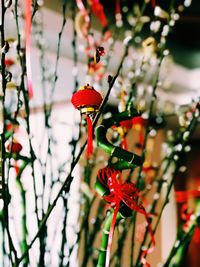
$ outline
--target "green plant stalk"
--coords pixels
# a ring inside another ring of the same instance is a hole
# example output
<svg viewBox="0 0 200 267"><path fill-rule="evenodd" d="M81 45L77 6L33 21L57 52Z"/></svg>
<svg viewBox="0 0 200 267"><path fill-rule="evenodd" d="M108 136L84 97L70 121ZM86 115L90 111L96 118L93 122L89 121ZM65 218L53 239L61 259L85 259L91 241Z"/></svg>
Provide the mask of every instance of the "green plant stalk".
<svg viewBox="0 0 200 267"><path fill-rule="evenodd" d="M19 172L16 178L16 182L19 189L21 195L22 207L22 239L20 243L21 251L23 254L25 250L26 252L27 246L28 248L27 241L27 234L26 211L26 192L23 187L23 185L21 181L21 176L23 172L27 165L27 161L26 163L25 160L20 168ZM27 255L24 259L23 264L24 267L27 266L28 266L29 259L28 254Z"/></svg>
<svg viewBox="0 0 200 267"><path fill-rule="evenodd" d="M170 156L166 159L168 160L167 165L166 165L161 177L165 175L167 171L171 164L176 164L175 169L172 175L172 178L168 186L167 192L165 200L157 217L156 223L154 227L153 232L155 233L161 218L164 209L168 202L169 195L171 191L179 166L178 161L177 163L174 159L174 155L178 153L173 149ZM184 151L184 148L189 140L198 122L198 117L193 112L193 117L188 127L183 131L179 133L178 134L177 140L182 144L182 148L181 152ZM142 247L145 244L148 233L147 229L142 243L141 244L139 253L137 258L136 265L136 266L140 266L140 260L142 251ZM154 213L157 203L158 203L158 199L157 199L152 203L152 207L150 213ZM157 193L160 193L164 181L162 179L159 184L157 189ZM184 137L184 132L188 131L189 133L188 137ZM199 106L197 102L196 109L200 110L199 109ZM151 243L151 241L148 246L149 247Z"/></svg>
<svg viewBox="0 0 200 267"><path fill-rule="evenodd" d="M189 245L191 241L192 236L194 231L194 227L188 234L188 238L186 239L182 245L177 251L175 256L174 256L169 264L170 265L163 265L166 267L166 266L169 267L179 267L182 261L184 256L187 251Z"/></svg>
<svg viewBox="0 0 200 267"><path fill-rule="evenodd" d="M193 236L195 227L198 226L198 222L200 219L200 200L197 200L196 204L195 215L195 219L190 222L189 228L187 232L184 232L182 226L182 224L179 228L179 230L177 236L177 240L176 240L172 249L168 257L168 258L163 266L164 267L178 267L182 261L185 255L185 251L186 252L191 241Z"/></svg>
<svg viewBox="0 0 200 267"><path fill-rule="evenodd" d="M84 236L83 236L85 244L85 249L82 263L82 267L83 267L87 266L89 258L92 253L93 242L97 232L99 231L101 225L100 221L97 216L97 219L94 226L93 225L93 230L89 231L89 227L88 223L90 212L93 208L93 204L95 203L95 197L92 197L92 198L85 193L83 191L83 198L85 199L84 208L84 217L81 226L80 236L83 232ZM96 149L91 162L87 162L87 164L84 169L84 182L88 184L88 186L90 186L92 171L95 165L96 159L97 150ZM99 204L97 214L98 215L102 214L102 206L100 202Z"/></svg>
<svg viewBox="0 0 200 267"><path fill-rule="evenodd" d="M108 239L113 216L113 211L110 216L107 219L104 226L102 240L99 256L98 261L97 267L104 267L106 259L106 254L108 242ZM128 217L132 214L132 210L129 209L126 205L122 204L121 205L119 211L117 215L116 222L117 222L126 217ZM97 179L96 183L95 184L95 188L98 194L103 197L110 193L109 192L109 191L106 186L105 186Z"/></svg>
<svg viewBox="0 0 200 267"><path fill-rule="evenodd" d="M98 217L97 215L95 223L93 227L93 231L91 233L89 237L88 244L90 244L93 248L93 244L95 240L96 236L96 234L100 231L102 219L103 216L100 214L103 214L104 208L105 207L101 204L100 203L97 211ZM90 256L92 253L92 249L90 249ZM88 263L89 258L88 258L85 266L87 266L87 261Z"/></svg>
<svg viewBox="0 0 200 267"><path fill-rule="evenodd" d="M63 265L63 263L65 255L65 250L64 252L66 241L67 241L66 236L67 219L68 211L67 204L68 206L68 199L65 197L63 197L63 205L65 208L63 222L62 234L62 238L60 252L59 266L62 267Z"/></svg>
<svg viewBox="0 0 200 267"><path fill-rule="evenodd" d="M0 224L1 222L0 227L0 262L1 266L4 266L3 262L4 262L3 256L4 254L3 247L4 249L4 233L2 221L3 219L3 212L1 209L0 214Z"/></svg>
<svg viewBox="0 0 200 267"><path fill-rule="evenodd" d="M83 192L84 206L84 215L83 222L81 230L84 239L84 243L85 249L82 263L82 267L83 267L87 266L87 262L89 258L91 250L90 243L88 242L89 240L90 235L89 228L89 216L92 206L92 205L94 202L94 198L91 199L88 195ZM84 181L89 187L90 185L91 177L93 168L95 163L96 154L95 152L93 161L92 163L88 162L87 163L84 169Z"/></svg>
<svg viewBox="0 0 200 267"><path fill-rule="evenodd" d="M126 239L128 233L131 225L131 221L129 220L128 222L124 220L124 221L125 222L121 223L121 227L123 224L123 229L122 234L121 232L118 240L118 245L116 250L113 254L110 261L110 263L111 265L114 260L115 262L115 267L119 267L121 266L121 262L123 251L124 246Z"/></svg>
<svg viewBox="0 0 200 267"><path fill-rule="evenodd" d="M109 128L114 125L118 125L121 121L133 118L134 117L139 115L137 111L133 108L131 106L128 110L112 116L111 118L103 120L101 125L99 125L96 129L96 135L97 145L103 149L104 151L112 156L121 159L116 163L111 163L111 167L112 166L116 169L121 169L119 170L128 169L132 169L139 165L143 164L143 158L133 153L123 149L114 145L108 141L106 136L108 128Z"/></svg>
<svg viewBox="0 0 200 267"><path fill-rule="evenodd" d="M101 247L99 251L99 254L97 267L104 267L105 265L106 260L106 256L108 241L109 234L112 220L113 216L113 211L108 217L105 223L103 230L101 245ZM124 218L119 212L117 215L116 222L118 222L122 219Z"/></svg>
<svg viewBox="0 0 200 267"><path fill-rule="evenodd" d="M181 263L184 257L192 238L194 231L195 226L193 225L187 233L184 233L182 230L182 236L181 240L176 240L179 241L180 241L180 245L176 247L176 245L173 246L172 250L168 259L163 266L164 267L176 267L180 266Z"/></svg>

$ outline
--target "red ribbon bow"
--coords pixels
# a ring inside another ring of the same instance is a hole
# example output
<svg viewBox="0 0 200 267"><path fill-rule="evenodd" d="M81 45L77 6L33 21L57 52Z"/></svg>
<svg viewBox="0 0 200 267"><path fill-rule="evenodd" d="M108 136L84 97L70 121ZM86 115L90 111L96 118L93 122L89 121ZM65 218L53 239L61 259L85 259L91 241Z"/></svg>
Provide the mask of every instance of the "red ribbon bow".
<svg viewBox="0 0 200 267"><path fill-rule="evenodd" d="M122 182L121 172L108 167L103 169L99 170L98 174L98 178L101 183L108 188L110 193L103 198L109 203L111 207L115 208L112 220L108 239L108 243L106 257L106 267L110 266L109 265L110 255L115 224L116 222L116 218L122 202L129 208L133 211L139 212L145 216L147 223L148 229L150 233L153 246L150 248L143 251L141 262L147 266L151 266L145 261L145 256L153 250L155 245L155 241L153 233L149 219L149 216L142 204L138 204L137 200L139 196L139 192L134 183Z"/></svg>

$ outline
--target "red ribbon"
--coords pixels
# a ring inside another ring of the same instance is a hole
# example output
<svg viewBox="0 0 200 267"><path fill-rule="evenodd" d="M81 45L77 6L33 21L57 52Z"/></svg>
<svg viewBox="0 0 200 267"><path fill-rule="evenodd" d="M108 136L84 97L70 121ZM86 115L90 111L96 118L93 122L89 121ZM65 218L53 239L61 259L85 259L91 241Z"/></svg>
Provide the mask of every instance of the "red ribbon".
<svg viewBox="0 0 200 267"><path fill-rule="evenodd" d="M101 4L99 0L91 0L90 3L91 3L90 6L91 4L91 9L93 13L100 21L103 27L107 27L108 25L107 18L106 18L103 5Z"/></svg>
<svg viewBox="0 0 200 267"><path fill-rule="evenodd" d="M87 155L86 153L87 160L88 160L93 152L93 130L92 121L88 115L86 118L88 129L87 127L88 132L87 143Z"/></svg>
<svg viewBox="0 0 200 267"><path fill-rule="evenodd" d="M29 98L32 98L33 96L32 76L31 65L30 45L31 37L31 32L32 16L31 12L32 0L26 0L25 3L25 27L26 45L25 49L26 57L26 66L27 74L28 88L28 92Z"/></svg>
<svg viewBox="0 0 200 267"><path fill-rule="evenodd" d="M121 147L126 150L128 150L128 147L126 137L123 137L121 141Z"/></svg>
<svg viewBox="0 0 200 267"><path fill-rule="evenodd" d="M117 216L119 210L122 202L128 207L132 210L140 213L145 216L147 222L147 226L151 236L152 243L152 247L143 251L141 261L147 265L145 266L149 266L144 257L149 253L153 251L155 245L155 241L153 231L150 224L149 215L145 210L142 204L138 204L137 200L139 196L139 192L134 183L123 183L122 181L121 172L108 167L103 169L99 170L98 174L98 178L101 183L109 189L110 193L109 195L104 196L105 201L111 204L109 205L114 208L114 212L112 220L109 234L108 241L106 256L106 263L105 267L109 267L110 255L112 243L113 234Z"/></svg>
<svg viewBox="0 0 200 267"><path fill-rule="evenodd" d="M183 229L186 233L188 230L190 219L193 214L193 212L188 212L188 208L186 203L182 205L181 210L181 217L185 222L183 226Z"/></svg>
<svg viewBox="0 0 200 267"><path fill-rule="evenodd" d="M121 14L120 1L121 0L116 0L116 4L115 13L117 14Z"/></svg>
<svg viewBox="0 0 200 267"><path fill-rule="evenodd" d="M188 212L188 208L186 202L191 198L199 198L200 196L200 190L189 190L187 191L177 191L175 192L175 196L177 203L183 203L182 207L181 208L181 217L185 222L183 226L183 229L186 233L188 230L189 224L191 216L195 213L193 212ZM200 228L198 227L196 227L194 231L194 241L199 244L200 242Z"/></svg>
<svg viewBox="0 0 200 267"><path fill-rule="evenodd" d="M196 198L200 197L200 190L190 190L186 191L176 191L175 194L176 202L181 203L187 202L187 200L191 198L191 197Z"/></svg>
<svg viewBox="0 0 200 267"><path fill-rule="evenodd" d="M19 174L20 168L18 164L18 162L16 159L14 162L14 167L16 175L17 176Z"/></svg>
<svg viewBox="0 0 200 267"><path fill-rule="evenodd" d="M194 232L193 239L196 244L200 245L200 226L196 226L198 227L195 227Z"/></svg>

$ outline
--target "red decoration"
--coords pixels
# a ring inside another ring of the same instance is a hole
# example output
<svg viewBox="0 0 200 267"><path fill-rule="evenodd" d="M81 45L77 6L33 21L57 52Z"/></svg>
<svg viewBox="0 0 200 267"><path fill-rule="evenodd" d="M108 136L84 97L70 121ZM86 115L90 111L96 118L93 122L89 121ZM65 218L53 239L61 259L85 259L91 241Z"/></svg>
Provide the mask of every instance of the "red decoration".
<svg viewBox="0 0 200 267"><path fill-rule="evenodd" d="M93 152L93 133L92 122L89 116L87 116L86 119L88 127L88 132L87 147L87 158L88 160L90 156Z"/></svg>
<svg viewBox="0 0 200 267"><path fill-rule="evenodd" d="M115 11L116 14L121 14L120 0L116 0L116 4Z"/></svg>
<svg viewBox="0 0 200 267"><path fill-rule="evenodd" d="M9 121L6 121L6 125L5 126L6 132L9 131L13 131L15 134L19 129L19 124L18 123L14 123Z"/></svg>
<svg viewBox="0 0 200 267"><path fill-rule="evenodd" d="M128 150L128 147L127 142L125 137L123 137L121 141L121 147L126 150Z"/></svg>
<svg viewBox="0 0 200 267"><path fill-rule="evenodd" d="M103 5L101 4L99 0L91 0L89 1L91 8L91 10L95 16L99 19L101 23L104 28L108 26L107 18L106 18Z"/></svg>
<svg viewBox="0 0 200 267"><path fill-rule="evenodd" d="M15 64L14 60L13 60L10 58L5 58L5 66L9 68L10 67Z"/></svg>
<svg viewBox="0 0 200 267"><path fill-rule="evenodd" d="M83 113L89 113L97 111L102 101L102 97L100 93L98 92L92 87L88 84L88 85L80 87L80 88L77 92L73 94L71 101L75 108L80 110L82 114Z"/></svg>
<svg viewBox="0 0 200 267"><path fill-rule="evenodd" d="M155 173L156 168L153 166L152 166L150 162L144 162L143 166L142 167L142 171L145 175L146 173L146 178L148 183L152 183L152 180Z"/></svg>
<svg viewBox="0 0 200 267"><path fill-rule="evenodd" d="M90 62L88 64L88 73L94 77L95 81L97 81L97 82L101 80L104 76L105 70L105 66L101 63L103 62L99 62L97 65L94 61L94 58L92 57Z"/></svg>
<svg viewBox="0 0 200 267"><path fill-rule="evenodd" d="M133 123L133 125L139 125L145 127L147 124L147 120L141 117L142 116L138 116L136 117L135 117L132 119Z"/></svg>
<svg viewBox="0 0 200 267"><path fill-rule="evenodd" d="M190 219L193 214L193 212L188 212L188 208L186 203L184 203L181 208L181 217L185 222L183 226L183 230L186 232L187 232L189 227Z"/></svg>
<svg viewBox="0 0 200 267"><path fill-rule="evenodd" d="M191 217L194 213L193 211L189 212L188 213L188 208L186 203L184 203L181 208L181 218L186 222L183 225L183 229L186 233L189 230ZM196 226L194 230L193 239L196 244L200 244L200 226Z"/></svg>
<svg viewBox="0 0 200 267"><path fill-rule="evenodd" d="M93 134L92 123L91 119L89 115L93 114L98 111L102 101L102 97L101 94L88 84L88 85L80 87L80 89L75 93L73 95L71 99L72 104L73 104L76 109L80 110L81 114L85 115L88 127L88 137L87 154L87 158L88 160L93 151Z"/></svg>
<svg viewBox="0 0 200 267"><path fill-rule="evenodd" d="M121 121L120 124L120 125L122 129L122 133L121 146L123 149L128 150L128 146L125 134L123 133L126 133L128 129L131 129L132 127L132 119L128 119L128 120Z"/></svg>
<svg viewBox="0 0 200 267"><path fill-rule="evenodd" d="M117 23L121 22L122 17L121 12L120 0L116 0L115 13L116 22L119 22Z"/></svg>
<svg viewBox="0 0 200 267"><path fill-rule="evenodd" d="M127 129L131 129L133 125L133 119L127 119L129 120L125 120L120 122L120 126L126 129L127 131Z"/></svg>
<svg viewBox="0 0 200 267"><path fill-rule="evenodd" d="M109 195L104 196L105 201L109 202L111 207L115 208L111 224L108 240L108 244L106 258L106 267L110 266L109 265L110 255L115 224L117 215L121 205L123 203L129 208L134 211L138 212L144 215L147 221L148 229L150 233L153 246L147 250L143 251L141 260L143 264L146 264L146 266L149 266L145 259L145 255L153 251L155 245L155 241L148 214L145 209L141 204L138 204L137 200L139 196L139 192L134 183L122 183L121 172L108 167L103 169L99 170L98 174L98 178L101 183L109 189Z"/></svg>
<svg viewBox="0 0 200 267"><path fill-rule="evenodd" d="M176 201L179 203L181 203L188 202L186 201L192 197L193 198L199 198L200 196L200 190L190 190L186 191L176 191L175 194Z"/></svg>
<svg viewBox="0 0 200 267"><path fill-rule="evenodd" d="M31 34L32 15L31 12L32 0L26 0L25 3L25 29L26 43L25 47L26 53L26 64L27 74L28 88L28 92L29 98L32 98L33 96L32 76L31 65L31 54L30 50Z"/></svg>
<svg viewBox="0 0 200 267"><path fill-rule="evenodd" d="M185 222L183 226L183 229L186 233L188 230L189 226L191 217L194 213L193 211L189 212L188 211L188 207L186 203L190 198L200 198L200 190L189 190L187 191L177 191L175 192L175 196L177 203L183 203L182 207L181 208L181 217ZM200 227L198 226L197 226L194 231L194 242L198 244L200 243Z"/></svg>
<svg viewBox="0 0 200 267"><path fill-rule="evenodd" d="M139 133L139 137L138 144L140 146L142 146L144 142L144 139L143 130L145 126L146 128L147 122L148 121L140 116L136 116L138 117L134 117L132 120L133 126Z"/></svg>
<svg viewBox="0 0 200 267"><path fill-rule="evenodd" d="M141 116L136 116L138 117L135 117L131 119L125 120L120 122L120 126L124 129L123 130L127 131L128 129L135 128L139 133L139 138L138 142L139 146L142 146L144 141L143 129L147 124L147 120L142 118ZM125 145L125 142L127 141L122 140L122 145ZM126 137L122 138L125 139L125 138Z"/></svg>
<svg viewBox="0 0 200 267"><path fill-rule="evenodd" d="M95 52L94 55L94 62L97 63L100 61L102 55L103 57L105 55L105 51L103 47L97 47Z"/></svg>
<svg viewBox="0 0 200 267"><path fill-rule="evenodd" d="M194 232L193 239L196 244L200 245L200 226L196 226L194 230Z"/></svg>
<svg viewBox="0 0 200 267"><path fill-rule="evenodd" d="M7 124L6 125L6 131L11 131L15 129L13 128L15 128L13 124L9 123Z"/></svg>
<svg viewBox="0 0 200 267"><path fill-rule="evenodd" d="M11 150L12 153L18 153L22 150L22 146L17 140L13 140L12 145L11 144L11 143L8 144L7 149L9 152Z"/></svg>

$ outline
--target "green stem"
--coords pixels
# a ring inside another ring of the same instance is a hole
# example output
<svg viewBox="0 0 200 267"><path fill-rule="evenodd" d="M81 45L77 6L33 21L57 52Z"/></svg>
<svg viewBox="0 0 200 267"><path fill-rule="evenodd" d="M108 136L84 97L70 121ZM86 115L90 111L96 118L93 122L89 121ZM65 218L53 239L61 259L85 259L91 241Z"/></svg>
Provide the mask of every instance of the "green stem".
<svg viewBox="0 0 200 267"><path fill-rule="evenodd" d="M128 222L124 220L123 224L122 222L121 225L122 227L123 225L123 232L121 233L120 234L118 241L118 246L116 250L113 254L110 261L110 264L112 264L112 261L115 260L115 267L120 267L121 265L123 251L126 239L129 232L130 227L131 225L131 221L129 220Z"/></svg>
<svg viewBox="0 0 200 267"><path fill-rule="evenodd" d="M166 196L161 208L156 219L156 223L153 229L154 234L156 231L162 215L163 211L169 200L169 195L171 191L176 176L178 172L178 170L180 166L179 162L180 158L179 154L179 159L176 163L173 156L178 154L177 153L175 149L173 149L170 156L169 156L167 165L166 166L162 176L160 177L164 176L171 164L175 164L175 169L171 175L172 177L168 185L167 190ZM196 127L198 118L193 113L193 118L190 123L188 127L186 128L184 132L182 132L178 134L177 140L182 144L182 151L178 153L183 152L186 145L193 132ZM146 230L145 234L144 239L140 247L140 251L137 258L136 266L141 266L140 260L142 251L142 246L144 246L146 239L148 235L148 231ZM154 213L158 200L154 200L152 204L152 207L150 213ZM158 186L157 193L159 193L160 194L164 180L161 180ZM184 138L184 133L185 132L189 133L187 137L188 138ZM151 243L152 242L149 242L148 247L150 247ZM198 110L199 108L198 103L196 107Z"/></svg>
<svg viewBox="0 0 200 267"><path fill-rule="evenodd" d="M26 214L26 192L23 187L23 185L21 181L21 177L22 173L26 167L27 165L27 163L25 162L23 162L22 166L21 166L18 174L16 178L16 182L19 188L21 196L22 206L22 238L20 246L21 246L21 251L23 254L25 250L26 251L28 245L27 244L27 236L28 232L27 231ZM24 259L23 264L24 267L28 265L29 259L27 254L27 257Z"/></svg>
<svg viewBox="0 0 200 267"><path fill-rule="evenodd" d="M24 253L25 250L26 252L27 246L27 241L26 239L27 235L26 218L26 193L23 187L22 183L20 179L17 179L16 182L19 188L21 196L22 206L22 236L21 245L20 243L22 253ZM23 266L27 266L28 262L29 262L28 257L28 255L27 255L23 262Z"/></svg>
<svg viewBox="0 0 200 267"><path fill-rule="evenodd" d="M85 249L82 264L81 266L83 267L87 266L87 262L91 253L91 243L87 242L89 241L90 234L89 227L89 218L90 212L94 202L94 198L91 200L83 191L84 207L84 216L82 225L81 230L83 236ZM89 187L90 185L91 177L94 166L95 161L96 153L95 153L93 162L91 163L87 162L87 164L84 169L84 181Z"/></svg>
<svg viewBox="0 0 200 267"><path fill-rule="evenodd" d="M131 250L130 263L130 267L131 267L135 266L133 265L134 259L134 249L135 245L134 247L135 236L136 220L136 213L135 211L132 218L132 222L131 222L133 225L132 231L131 242Z"/></svg>
<svg viewBox="0 0 200 267"><path fill-rule="evenodd" d="M190 243L194 232L194 224L187 233L184 233L182 230L182 236L180 236L181 238L176 241L172 249L169 257L168 258L168 259L163 266L164 267L176 267L180 266L181 263L184 257ZM180 245L178 245L177 247L178 241Z"/></svg>
<svg viewBox="0 0 200 267"><path fill-rule="evenodd" d="M62 237L61 246L60 253L59 266L62 267L63 265L63 263L65 255L65 247L67 239L66 238L66 231L67 223L68 207L67 209L68 204L68 200L64 195L63 200L63 205L65 208L63 222L62 233Z"/></svg>
<svg viewBox="0 0 200 267"><path fill-rule="evenodd" d="M101 247L99 251L99 254L97 267L104 267L105 265L106 259L106 255L108 243L108 240L110 229L113 216L113 213L111 213L108 217L105 223L103 230L101 245ZM121 214L119 212L116 219L116 222L118 222L123 218Z"/></svg>
<svg viewBox="0 0 200 267"><path fill-rule="evenodd" d="M163 266L164 267L178 267L182 261L184 257L190 243L192 239L195 227L198 225L198 220L200 220L200 202L198 199L195 214L196 218L190 222L190 224L187 232L184 232L182 226L182 224L179 228L179 230L177 236L177 240L176 240L172 249L168 257L168 258Z"/></svg>
<svg viewBox="0 0 200 267"><path fill-rule="evenodd" d="M108 128L109 128L114 125L118 125L121 121L133 118L134 117L139 115L137 111L132 107L131 106L128 110L112 116L111 118L103 120L101 125L99 125L96 129L96 133L97 145L103 149L104 151L112 156L120 159L121 160L116 163L112 163L111 165L116 169L121 169L119 170L128 169L132 169L139 165L143 164L143 159L139 156L133 153L123 149L114 145L108 141L106 136Z"/></svg>

